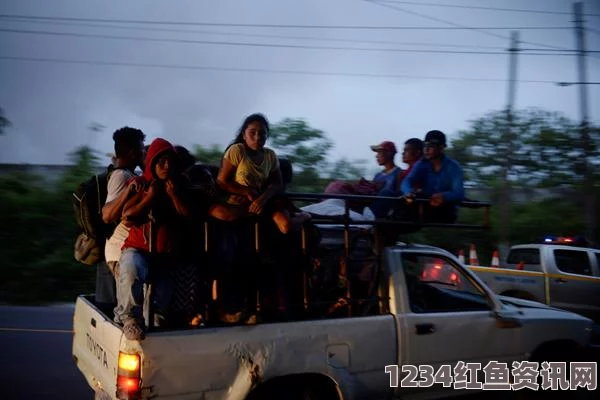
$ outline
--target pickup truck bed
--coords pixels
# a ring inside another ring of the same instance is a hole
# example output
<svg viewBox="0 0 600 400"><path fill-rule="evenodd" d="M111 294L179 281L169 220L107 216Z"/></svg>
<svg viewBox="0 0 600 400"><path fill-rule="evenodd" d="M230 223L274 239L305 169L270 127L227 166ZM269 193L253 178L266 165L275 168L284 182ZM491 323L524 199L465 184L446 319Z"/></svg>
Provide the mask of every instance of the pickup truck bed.
<svg viewBox="0 0 600 400"><path fill-rule="evenodd" d="M154 388L160 388L160 398L178 395L177 399L196 399L204 392L206 399L223 398L229 390L229 399L244 398L254 384L282 375L304 374L306 370L332 377L337 382L348 381L351 375L352 385L340 386L344 388L352 387L355 395L379 393L383 398L389 390L389 378L384 372L385 366L397 364L397 338L395 318L391 315L362 317L359 325L355 319L348 318L213 328L193 329L180 331L150 332L142 343L125 339L120 328L97 309L88 295L77 298L77 312L75 324L74 353L78 366L86 377L97 376L87 382L97 391L116 393L116 386L103 386L102 382L117 382L118 358L117 350L130 354L137 353L144 354L140 373L144 383L144 396L155 396ZM376 341L386 346L365 345ZM331 381L332 389L340 387Z"/></svg>

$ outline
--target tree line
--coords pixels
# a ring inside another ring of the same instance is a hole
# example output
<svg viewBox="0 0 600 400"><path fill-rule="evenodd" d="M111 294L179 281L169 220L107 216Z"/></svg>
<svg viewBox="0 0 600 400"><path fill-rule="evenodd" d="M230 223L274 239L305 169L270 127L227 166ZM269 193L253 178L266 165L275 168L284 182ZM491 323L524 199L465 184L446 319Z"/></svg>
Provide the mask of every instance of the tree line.
<svg viewBox="0 0 600 400"><path fill-rule="evenodd" d="M503 197L502 172L507 155L511 158L508 175L513 193L524 193L528 200L517 202L515 197L511 198L510 244L539 241L546 235L579 235L584 229L582 202L583 179L581 172L582 153L577 145L579 138L578 124L558 113L535 109L526 109L514 113L509 144L506 134L508 120L504 111L494 111L470 122L467 129L450 136L448 154L463 165L468 198L492 202L492 229L485 231L455 231L451 229L425 229L399 239L406 241L433 244L455 253L462 248L467 250L470 243L476 243L482 264L487 264L499 241L498 224L501 217L498 206ZM74 219L71 198L74 188L101 167L97 151L81 146L70 154L71 167L50 186L42 177L22 172L0 175L0 224L4 227L0 233L0 248L4 257L1 265L0 302L17 302L72 301L77 294L94 292L95 269L77 263L73 258L73 245L77 232ZM335 179L353 180L365 175L367 161L342 158L332 161L330 155L335 145L325 132L314 127L302 119L287 118L273 125L268 145L293 163L294 179L288 190L298 192L322 192L328 183ZM198 161L219 166L224 149L216 145L208 146L196 145L191 149ZM600 129L592 127L591 165L598 183L600 159ZM480 210L462 209L459 218L460 223L480 223ZM0 112L2 134L10 134L8 119ZM532 189L546 190L550 196L537 198ZM593 189L598 197L600 191L596 185ZM398 148L403 144L396 140Z"/></svg>

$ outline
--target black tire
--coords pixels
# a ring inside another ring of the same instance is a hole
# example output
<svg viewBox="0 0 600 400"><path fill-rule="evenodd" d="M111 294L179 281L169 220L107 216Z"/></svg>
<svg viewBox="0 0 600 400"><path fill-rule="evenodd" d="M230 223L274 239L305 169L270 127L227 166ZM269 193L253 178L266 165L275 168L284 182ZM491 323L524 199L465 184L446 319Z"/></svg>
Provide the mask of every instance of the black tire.
<svg viewBox="0 0 600 400"><path fill-rule="evenodd" d="M283 399L288 400L338 400L339 397L332 384L326 381L309 379L297 379L291 380L283 378L283 379L268 383L263 386L256 389L247 397L247 400L279 400Z"/></svg>

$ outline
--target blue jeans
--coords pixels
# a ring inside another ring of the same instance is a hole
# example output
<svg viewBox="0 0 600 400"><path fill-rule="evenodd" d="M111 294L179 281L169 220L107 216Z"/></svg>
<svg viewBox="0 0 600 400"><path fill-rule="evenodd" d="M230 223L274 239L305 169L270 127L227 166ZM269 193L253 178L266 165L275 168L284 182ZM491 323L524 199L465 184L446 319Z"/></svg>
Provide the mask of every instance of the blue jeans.
<svg viewBox="0 0 600 400"><path fill-rule="evenodd" d="M115 322L122 324L129 320L134 319L141 325L143 322L144 284L148 277L149 268L151 267L150 255L142 251L132 248L125 248L122 253L119 264L115 271L117 287L117 305L114 311L114 318ZM160 265L156 266L152 265L152 272L154 304L156 314L165 314L168 310L172 292L173 285L169 270Z"/></svg>

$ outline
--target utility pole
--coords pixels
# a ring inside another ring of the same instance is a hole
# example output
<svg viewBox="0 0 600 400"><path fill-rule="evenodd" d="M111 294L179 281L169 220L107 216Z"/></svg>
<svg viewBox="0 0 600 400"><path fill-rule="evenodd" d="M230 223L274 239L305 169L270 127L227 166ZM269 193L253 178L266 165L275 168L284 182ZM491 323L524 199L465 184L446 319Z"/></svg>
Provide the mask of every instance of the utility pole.
<svg viewBox="0 0 600 400"><path fill-rule="evenodd" d="M581 116L580 131L580 145L582 153L581 168L580 172L583 176L583 181L584 217L586 229L586 238L595 243L595 197L593 171L589 164L592 148L588 123L589 125L587 94L587 83L585 59L585 40L583 22L583 2L577 2L573 4L575 24L575 29L578 54L578 78L580 101Z"/></svg>
<svg viewBox="0 0 600 400"><path fill-rule="evenodd" d="M511 204L512 199L511 192L511 186L509 178L509 172L512 167L513 147L512 129L513 123L513 110L516 92L517 72L517 57L519 36L519 32L513 31L511 34L511 41L509 49L509 56L508 99L506 111L506 116L507 124L503 142L505 146L505 151L503 163L502 186L502 190L500 198L500 239L499 248L501 259L505 259L510 245L510 226Z"/></svg>

